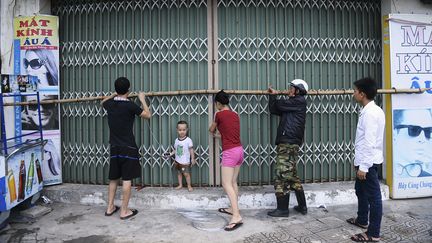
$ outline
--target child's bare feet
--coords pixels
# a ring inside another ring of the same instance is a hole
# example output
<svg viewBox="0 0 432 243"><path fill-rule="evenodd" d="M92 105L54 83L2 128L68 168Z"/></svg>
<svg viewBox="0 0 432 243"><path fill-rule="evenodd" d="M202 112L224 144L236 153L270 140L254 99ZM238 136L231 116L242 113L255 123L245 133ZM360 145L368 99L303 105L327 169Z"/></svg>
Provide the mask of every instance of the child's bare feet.
<svg viewBox="0 0 432 243"><path fill-rule="evenodd" d="M190 186L188 186L188 191L191 192L193 191L193 188Z"/></svg>
<svg viewBox="0 0 432 243"><path fill-rule="evenodd" d="M174 188L177 190L178 190L182 188L184 186L180 185Z"/></svg>

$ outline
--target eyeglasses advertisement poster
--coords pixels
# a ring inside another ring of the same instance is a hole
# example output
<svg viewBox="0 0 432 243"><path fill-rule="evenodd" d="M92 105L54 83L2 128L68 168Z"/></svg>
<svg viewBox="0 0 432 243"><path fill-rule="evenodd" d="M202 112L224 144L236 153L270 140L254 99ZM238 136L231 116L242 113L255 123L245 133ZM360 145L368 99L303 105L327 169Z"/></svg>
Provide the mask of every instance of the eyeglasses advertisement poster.
<svg viewBox="0 0 432 243"><path fill-rule="evenodd" d="M386 175L392 198L411 198L432 196L432 89L420 94L403 94L393 95L386 101L387 129L387 139L386 143L387 149L387 166ZM420 15L391 14L383 19L384 81L386 88L431 88L432 64L432 16Z"/></svg>
<svg viewBox="0 0 432 243"><path fill-rule="evenodd" d="M40 101L59 99L60 76L59 67L59 54L58 17L49 15L36 15L32 16L21 16L14 18L14 68L15 76L9 76L9 84L2 78L2 91L14 92L17 86L14 77L28 77L29 82L25 90L18 85L19 92L27 92L37 89ZM38 105L15 106L15 124L13 130L16 136L28 134L38 130L39 125L39 121L42 128L43 138L47 140L47 144L44 147L42 166L42 170L44 181L44 185L52 185L62 183L61 159L60 106L57 104L40 104L40 120L39 120ZM21 101L28 102L34 102L38 98L35 96L23 96ZM22 140L38 138L34 135L24 136Z"/></svg>

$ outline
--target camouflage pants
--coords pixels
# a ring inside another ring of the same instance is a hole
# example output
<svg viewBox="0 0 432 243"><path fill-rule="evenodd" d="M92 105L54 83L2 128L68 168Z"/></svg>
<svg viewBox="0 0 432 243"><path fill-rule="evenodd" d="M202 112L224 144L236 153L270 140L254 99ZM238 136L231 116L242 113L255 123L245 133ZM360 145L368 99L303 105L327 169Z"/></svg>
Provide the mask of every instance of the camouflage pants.
<svg viewBox="0 0 432 243"><path fill-rule="evenodd" d="M276 169L276 179L274 185L275 190L276 194L283 195L292 190L297 191L303 190L299 177L297 176L296 165L298 160L299 146L294 144L279 144L277 146Z"/></svg>

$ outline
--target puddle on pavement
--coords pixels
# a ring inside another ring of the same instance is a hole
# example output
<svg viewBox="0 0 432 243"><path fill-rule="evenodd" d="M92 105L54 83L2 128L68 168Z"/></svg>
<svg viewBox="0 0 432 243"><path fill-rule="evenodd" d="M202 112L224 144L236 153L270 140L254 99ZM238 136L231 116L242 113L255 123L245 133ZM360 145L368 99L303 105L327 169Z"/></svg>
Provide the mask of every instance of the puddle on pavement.
<svg viewBox="0 0 432 243"><path fill-rule="evenodd" d="M100 235L90 235L92 236L82 237L81 237L69 240L63 241L63 243L107 243L114 242L109 239L109 237Z"/></svg>
<svg viewBox="0 0 432 243"><path fill-rule="evenodd" d="M59 224L76 223L74 222L82 218L83 216L83 214L75 215L71 213L71 214L68 215L60 218L56 220L58 223Z"/></svg>
<svg viewBox="0 0 432 243"><path fill-rule="evenodd" d="M192 226L197 229L199 230L211 232L220 231L227 225L228 221L228 220L221 216L216 213L209 212L197 210L190 210L181 209L177 210L177 212L186 218L192 221Z"/></svg>

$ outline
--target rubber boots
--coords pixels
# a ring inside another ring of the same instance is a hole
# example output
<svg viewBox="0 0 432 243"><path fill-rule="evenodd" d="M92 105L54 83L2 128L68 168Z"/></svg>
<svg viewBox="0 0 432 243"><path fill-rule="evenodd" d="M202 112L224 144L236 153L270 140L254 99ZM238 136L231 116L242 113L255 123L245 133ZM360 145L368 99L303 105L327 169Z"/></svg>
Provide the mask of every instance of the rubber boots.
<svg viewBox="0 0 432 243"><path fill-rule="evenodd" d="M295 191L296 199L297 197L298 206L294 206L294 209L304 215L307 214L307 209L305 195L303 190L298 190L300 191Z"/></svg>
<svg viewBox="0 0 432 243"><path fill-rule="evenodd" d="M280 195L276 194L277 204L277 209L270 211L267 214L272 217L288 217L289 215L288 204L289 206L289 191L288 193L284 195Z"/></svg>

